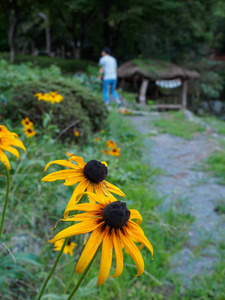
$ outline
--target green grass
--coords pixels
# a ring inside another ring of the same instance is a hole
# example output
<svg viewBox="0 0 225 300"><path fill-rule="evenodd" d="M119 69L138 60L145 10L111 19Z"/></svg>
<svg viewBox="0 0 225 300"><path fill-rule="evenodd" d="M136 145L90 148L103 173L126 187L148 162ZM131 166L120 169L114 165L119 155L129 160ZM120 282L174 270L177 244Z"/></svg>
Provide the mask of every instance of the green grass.
<svg viewBox="0 0 225 300"><path fill-rule="evenodd" d="M159 131L162 133L169 133L173 135L175 135L188 140L192 139L198 132L203 132L205 129L202 125L192 122L185 118L183 112L179 111L180 112L161 113L160 120L152 120L150 121L154 126L159 127Z"/></svg>
<svg viewBox="0 0 225 300"><path fill-rule="evenodd" d="M221 135L225 135L225 122L223 120L213 117L207 117L203 119L206 123L212 127L217 133Z"/></svg>
<svg viewBox="0 0 225 300"><path fill-rule="evenodd" d="M83 283L76 299L99 299L110 300L114 299L129 300L199 299L203 294L206 300L211 299L221 300L218 295L224 295L221 282L222 268L217 270L211 275L196 279L195 287L188 289L182 286L180 279L169 273L173 255L184 247L193 218L190 214L179 212L179 201L170 206L167 211L159 211L159 206L162 201L155 192L153 175L159 171L152 169L151 165L142 163L145 150L142 142L142 138L131 124L129 119L119 114L115 111L112 111L109 118L109 125L103 134L96 133L94 137L101 137L99 143L90 138L88 145L62 144L46 136L40 136L30 140L24 138L21 126L15 129L24 142L27 149L27 154L21 154L20 160L16 161L10 156L12 167L10 174L12 181L11 185L9 206L7 210L4 228L3 242L13 250L13 238L25 232L34 239L37 244L38 263L29 262L25 266L21 264L26 271L9 275L0 292L0 299L20 299L27 300L34 299L46 275L49 271L57 255L51 244L46 242L68 224L59 223L54 233L51 229L62 215L66 205L73 191L73 187L65 187L61 181L48 183L40 182L44 175L43 170L47 162L57 159L66 159L65 151L72 152L83 157L85 162L92 159L108 162L108 175L107 180L121 188L126 194L126 198L118 197L122 201L126 201L129 208L137 209L143 217L142 227L148 239L153 245L155 252L152 262L149 251L145 248L141 250L145 263L145 273L140 277L136 277L136 267L130 256L124 252L124 269L122 275L118 278L109 278L101 288L96 286L100 260L99 256ZM84 235L71 239L78 244L73 257L63 255L55 273L46 291L46 300L63 300L62 294L83 249ZM102 154L101 150L105 147L105 141L111 138L121 149L121 157L111 157ZM79 278L79 274L74 274L68 291L70 291ZM1 196L3 196L5 182L1 179ZM7 249L0 251L3 257L8 254ZM115 270L115 260L113 260L111 275ZM4 179L3 168L0 168L0 177ZM36 249L31 245L26 254ZM211 298L207 295L206 288L210 289ZM52 166L50 172L56 170L56 167Z"/></svg>
<svg viewBox="0 0 225 300"><path fill-rule="evenodd" d="M206 162L206 170L210 172L216 177L218 177L218 179L219 183L224 184L225 184L225 143L222 139L220 142L220 147L221 149L212 153L207 159Z"/></svg>

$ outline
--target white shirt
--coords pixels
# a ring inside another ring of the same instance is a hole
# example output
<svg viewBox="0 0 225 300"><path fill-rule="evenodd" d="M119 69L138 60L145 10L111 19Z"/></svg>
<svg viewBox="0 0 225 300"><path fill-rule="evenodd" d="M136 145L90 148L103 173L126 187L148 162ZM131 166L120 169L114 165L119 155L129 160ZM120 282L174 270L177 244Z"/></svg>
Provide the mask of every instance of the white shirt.
<svg viewBox="0 0 225 300"><path fill-rule="evenodd" d="M99 61L99 65L101 65L103 67L104 71L104 75L103 79L106 80L113 80L117 79L117 75L116 71L117 67L117 62L115 58L109 55L104 55L106 56L101 57Z"/></svg>

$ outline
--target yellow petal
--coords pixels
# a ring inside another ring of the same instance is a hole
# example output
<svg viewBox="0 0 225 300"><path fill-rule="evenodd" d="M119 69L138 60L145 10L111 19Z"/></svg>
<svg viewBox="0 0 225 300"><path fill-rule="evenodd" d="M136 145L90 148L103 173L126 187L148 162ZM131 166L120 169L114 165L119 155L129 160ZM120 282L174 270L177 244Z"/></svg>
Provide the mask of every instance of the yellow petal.
<svg viewBox="0 0 225 300"><path fill-rule="evenodd" d="M101 188L101 184L99 183L94 185L95 193L100 197L103 199L104 199L104 195L105 196Z"/></svg>
<svg viewBox="0 0 225 300"><path fill-rule="evenodd" d="M0 145L0 147L1 149L11 153L15 156L16 156L17 160L19 158L19 154L18 150L10 146L4 145Z"/></svg>
<svg viewBox="0 0 225 300"><path fill-rule="evenodd" d="M73 161L77 162L78 166L82 168L86 165L85 164L82 158L83 157L75 156L71 156L69 159L69 161L73 160Z"/></svg>
<svg viewBox="0 0 225 300"><path fill-rule="evenodd" d="M117 194L124 197L125 195L119 188L112 184L106 181L103 181L108 190L113 193Z"/></svg>
<svg viewBox="0 0 225 300"><path fill-rule="evenodd" d="M100 225L96 223L96 220L92 219L93 220L88 220L71 226L63 230L57 234L54 238L50 240L53 244L54 243L59 240L62 239L73 236L85 233L90 232L98 228Z"/></svg>
<svg viewBox="0 0 225 300"><path fill-rule="evenodd" d="M141 224L143 219L139 212L137 210L131 209L130 210L131 215L130 213L130 219L136 219L136 223L139 225Z"/></svg>
<svg viewBox="0 0 225 300"><path fill-rule="evenodd" d="M79 274L81 274L86 268L91 260L94 256L103 239L105 232L98 229L99 230L96 230L92 229L94 230L91 235L80 257L76 267L76 272Z"/></svg>
<svg viewBox="0 0 225 300"><path fill-rule="evenodd" d="M64 184L65 186L69 186L74 185L79 182L80 182L84 179L84 175L76 175L78 176L73 176L73 178L66 178L66 180Z"/></svg>
<svg viewBox="0 0 225 300"><path fill-rule="evenodd" d="M2 138L2 143L4 144L6 140L4 139L7 139L7 142L6 143L12 146L15 146L21 148L26 152L26 150L22 142L23 141L18 140L20 139L13 138L9 137L11 138Z"/></svg>
<svg viewBox="0 0 225 300"><path fill-rule="evenodd" d="M69 161L63 160L55 160L53 161L48 163L45 168L44 171L46 171L49 167L49 166L53 164L57 164L62 166L71 168L75 170L79 170L80 168L80 167L76 165Z"/></svg>
<svg viewBox="0 0 225 300"><path fill-rule="evenodd" d="M153 247L144 234L145 233L141 233L141 231L137 232L139 231L129 230L129 228L126 228L127 233L132 237L135 241L140 243L147 247L151 253L151 256L153 260L153 254L154 252Z"/></svg>
<svg viewBox="0 0 225 300"><path fill-rule="evenodd" d="M97 281L97 284L100 286L105 282L109 274L109 273L111 266L112 261L113 245L113 241L112 234L109 233L109 230L105 229L106 233L103 239L102 248L101 259L99 273Z"/></svg>
<svg viewBox="0 0 225 300"><path fill-rule="evenodd" d="M128 234L125 234L121 232L121 229L119 232L120 238L127 251L131 256L135 263L137 268L137 275L135 276L141 276L144 271L144 262L142 256L140 252L135 244L129 236Z"/></svg>
<svg viewBox="0 0 225 300"><path fill-rule="evenodd" d="M119 237L115 231L114 229L113 232L113 242L114 248L116 259L116 271L114 275L110 277L117 277L121 275L123 270L123 256L121 243Z"/></svg>
<svg viewBox="0 0 225 300"><path fill-rule="evenodd" d="M108 202L106 202L106 198L105 196L101 196L97 195L94 193L89 192L85 192L80 194L79 193L79 197L80 199L83 195L87 195L90 202L92 203L96 203L96 202L104 204Z"/></svg>
<svg viewBox="0 0 225 300"><path fill-rule="evenodd" d="M79 174L77 170L70 170L64 169L66 170L62 170L51 173L45 176L42 180L43 181L47 182L51 182L57 180L66 180L64 179L74 177L77 176L81 176L76 174Z"/></svg>
<svg viewBox="0 0 225 300"><path fill-rule="evenodd" d="M0 149L0 160L6 167L6 168L10 170L11 168L9 161L7 157L4 152Z"/></svg>
<svg viewBox="0 0 225 300"><path fill-rule="evenodd" d="M74 211L78 210L83 211L93 211L101 209L101 206L99 204L91 203L85 203L83 204L70 204L70 205L68 204L64 213L64 218L68 217L69 210L70 211Z"/></svg>
<svg viewBox="0 0 225 300"><path fill-rule="evenodd" d="M99 211L93 211L91 212L86 212L81 214L73 215L75 216L70 216L66 218L61 219L61 221L86 221L88 219L99 217L98 218L100 221L100 217L97 215L99 215Z"/></svg>
<svg viewBox="0 0 225 300"><path fill-rule="evenodd" d="M85 191L89 184L89 180L85 178L77 185L77 186L74 191L70 200L69 201L69 202L64 213L64 217L67 217L68 215L67 210L68 212L68 207L72 205L77 203L80 199L79 197L77 201L77 196L80 194Z"/></svg>

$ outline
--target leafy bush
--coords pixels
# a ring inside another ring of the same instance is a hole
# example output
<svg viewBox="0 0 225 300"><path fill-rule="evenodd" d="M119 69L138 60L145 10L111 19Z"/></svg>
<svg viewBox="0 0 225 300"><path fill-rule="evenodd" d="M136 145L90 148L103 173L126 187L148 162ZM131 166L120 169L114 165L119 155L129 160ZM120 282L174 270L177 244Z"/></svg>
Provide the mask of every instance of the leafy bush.
<svg viewBox="0 0 225 300"><path fill-rule="evenodd" d="M15 55L15 64L26 63L32 63L33 66L38 66L42 68L46 68L51 66L54 65L60 68L63 73L75 73L79 71L87 71L88 67L94 65L94 63L89 61L73 59L62 59L53 57L43 56L20 55L19 55ZM0 57L4 59L9 60L9 54L1 54Z"/></svg>
<svg viewBox="0 0 225 300"><path fill-rule="evenodd" d="M61 73L59 68L53 65L48 68L41 69L40 67L31 67L31 64L27 64L15 65L10 64L5 60L0 60L0 92L4 92L10 89L11 88L16 86L25 82L29 82L39 80L45 80L48 78L59 78Z"/></svg>
<svg viewBox="0 0 225 300"><path fill-rule="evenodd" d="M34 96L35 93L57 91L65 98L60 104L54 104L51 124L56 126L61 131L71 125L71 126L62 136L63 140L68 136L70 140L74 139L74 127L78 130L80 134L79 141L85 141L92 132L97 131L104 128L108 113L102 99L95 94L78 85L71 79L61 79L49 78L49 80L28 82L17 86L13 88L6 110L6 117L10 118L13 122L19 122L22 117L28 116L36 125L38 124L42 131L43 118L46 114L51 114L52 107L50 103L42 101L38 101ZM77 120L80 123L73 125ZM53 137L55 134L53 131L52 133Z"/></svg>

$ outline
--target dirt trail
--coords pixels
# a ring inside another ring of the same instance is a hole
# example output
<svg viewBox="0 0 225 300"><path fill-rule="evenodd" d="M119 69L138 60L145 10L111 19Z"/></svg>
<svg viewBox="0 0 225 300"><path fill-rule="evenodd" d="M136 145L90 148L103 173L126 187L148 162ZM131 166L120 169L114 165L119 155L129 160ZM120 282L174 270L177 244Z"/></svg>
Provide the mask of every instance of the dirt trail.
<svg viewBox="0 0 225 300"><path fill-rule="evenodd" d="M146 160L150 158L151 167L159 168L163 171L162 175L157 176L156 181L156 186L158 194L165 199L159 209L166 210L172 205L177 206L180 211L191 214L195 219L188 233L188 241L184 249L173 257L173 267L171 271L181 276L186 284L190 283L192 278L198 274L202 274L212 269L213 265L219 260L218 243L224 239L225 226L223 222L223 217L217 214L214 210L219 200L225 196L225 187L216 183L216 179L212 178L199 167L203 160L207 158L216 148L216 143L210 133L202 133L192 140L185 140L181 138L167 134L160 134L156 132L155 136L148 137L144 138ZM149 127L149 117L141 117L135 116L130 118L140 132L146 134L156 130Z"/></svg>

